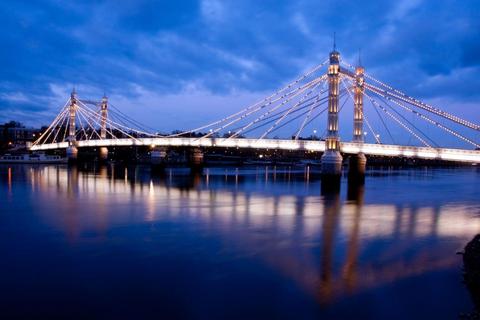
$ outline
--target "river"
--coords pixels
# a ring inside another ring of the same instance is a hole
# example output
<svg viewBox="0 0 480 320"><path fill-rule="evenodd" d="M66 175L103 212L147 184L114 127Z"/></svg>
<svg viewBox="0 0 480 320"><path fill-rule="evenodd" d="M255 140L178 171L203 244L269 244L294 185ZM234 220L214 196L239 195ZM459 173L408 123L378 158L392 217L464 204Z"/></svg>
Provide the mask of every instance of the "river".
<svg viewBox="0 0 480 320"><path fill-rule="evenodd" d="M0 312L3 319L11 318L250 319L456 319L460 313L473 311L470 295L462 282L462 258L457 254L480 230L480 171L475 167L454 168L378 169L369 171L364 186L349 186L346 178L342 179L340 192L321 193L320 177L314 169L269 167L221 168L205 168L202 174L192 174L186 169L167 169L164 175L151 175L148 167L119 167L13 166L1 165L0 170Z"/></svg>

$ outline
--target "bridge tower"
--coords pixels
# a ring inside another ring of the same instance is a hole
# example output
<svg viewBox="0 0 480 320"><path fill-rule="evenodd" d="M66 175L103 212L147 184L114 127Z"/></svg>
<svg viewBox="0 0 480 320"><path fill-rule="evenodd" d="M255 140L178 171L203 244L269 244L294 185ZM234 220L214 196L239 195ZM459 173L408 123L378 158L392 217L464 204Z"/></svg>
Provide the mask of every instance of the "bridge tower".
<svg viewBox="0 0 480 320"><path fill-rule="evenodd" d="M77 102L77 95L75 89L73 89L70 99L69 112L69 123L68 146L66 150L67 157L69 161L76 160L78 154L78 150L76 146L76 111L78 107Z"/></svg>
<svg viewBox="0 0 480 320"><path fill-rule="evenodd" d="M108 98L104 95L101 102L101 117L100 121L101 125L100 134L101 139L106 139L107 135L106 127L107 123L108 109ZM100 147L99 153L100 159L102 161L103 161L107 160L108 156L108 148L106 147Z"/></svg>
<svg viewBox="0 0 480 320"><path fill-rule="evenodd" d="M355 70L354 102L354 108L353 141L358 144L359 148L361 148L364 142L363 127L363 115L364 81L364 67L362 67L359 58L359 63ZM363 152L360 151L358 154L350 157L349 166L349 178L353 178L363 180L365 172L366 166L366 158Z"/></svg>
<svg viewBox="0 0 480 320"><path fill-rule="evenodd" d="M329 98L328 96L328 118L327 127L328 131L325 143L325 151L321 159L322 175L329 176L340 177L342 166L342 157L340 153L340 144L338 130L338 116L340 68L339 64L340 54L336 50L335 41L334 46L329 58L330 64L328 68Z"/></svg>

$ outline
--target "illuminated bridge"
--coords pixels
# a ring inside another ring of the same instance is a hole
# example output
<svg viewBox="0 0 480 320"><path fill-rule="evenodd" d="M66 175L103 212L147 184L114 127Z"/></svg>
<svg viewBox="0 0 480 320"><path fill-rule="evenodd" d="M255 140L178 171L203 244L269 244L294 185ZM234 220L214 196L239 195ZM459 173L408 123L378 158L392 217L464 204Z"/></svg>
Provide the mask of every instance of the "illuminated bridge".
<svg viewBox="0 0 480 320"><path fill-rule="evenodd" d="M342 59L334 47L328 58L287 85L265 98L239 111L212 122L193 129L163 135L154 129L146 127L114 107L105 96L101 101L84 100L79 98L75 90L48 128L31 147L31 151L66 149L68 158L73 159L77 157L78 149L91 147L100 149L100 158L107 159L109 147L136 146L148 146L162 150L175 146L191 147L198 153L207 148L241 148L279 150L301 150L321 153L322 172L337 175L341 172L343 155L347 154L361 173L365 167L367 155L400 157L474 163L480 163L480 146L473 138L480 130L479 125L412 97L369 75L361 65L353 66ZM339 114L346 105L351 105L353 136L343 139L351 142L340 141L339 126ZM429 136L432 129L454 137L472 148L466 149L447 148ZM380 139L380 135L367 116L368 112L377 116L382 129L392 142L386 143ZM410 138L409 143L396 143L390 128L392 124L403 131ZM326 118L324 133L304 138L305 132L311 132L312 125L318 128L322 114ZM280 139L276 136L281 128L283 132L290 130L289 139ZM152 154L166 154L154 150ZM419 127L418 122L427 125ZM367 137L373 141L367 143Z"/></svg>

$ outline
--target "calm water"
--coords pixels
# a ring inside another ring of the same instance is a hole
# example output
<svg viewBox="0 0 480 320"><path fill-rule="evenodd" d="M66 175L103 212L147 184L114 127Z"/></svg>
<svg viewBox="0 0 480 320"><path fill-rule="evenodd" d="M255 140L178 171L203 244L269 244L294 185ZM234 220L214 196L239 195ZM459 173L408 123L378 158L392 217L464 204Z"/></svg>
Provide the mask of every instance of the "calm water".
<svg viewBox="0 0 480 320"><path fill-rule="evenodd" d="M146 318L165 319L178 318L201 319L410 319L415 318L456 319L459 314L473 309L469 294L461 282L461 256L454 254L480 231L480 172L476 168L444 169L378 170L367 177L365 187L348 190L346 179L342 184L340 194L321 195L319 175L303 168L209 168L201 175L193 175L181 170L170 171L163 177L151 177L148 168L104 168L93 170L57 167L0 166L0 318Z"/></svg>

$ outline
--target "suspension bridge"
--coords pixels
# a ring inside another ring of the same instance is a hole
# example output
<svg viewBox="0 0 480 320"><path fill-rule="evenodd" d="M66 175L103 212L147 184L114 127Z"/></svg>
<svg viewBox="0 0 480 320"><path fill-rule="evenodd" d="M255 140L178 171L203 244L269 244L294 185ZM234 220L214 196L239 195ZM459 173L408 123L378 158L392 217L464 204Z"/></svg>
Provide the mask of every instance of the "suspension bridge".
<svg viewBox="0 0 480 320"><path fill-rule="evenodd" d="M199 152L205 148L241 148L279 150L301 150L322 153L322 173L337 175L341 173L342 155L349 154L360 172L365 169L366 155L402 157L472 163L480 163L480 145L472 138L480 129L479 125L412 97L368 74L360 64L353 66L342 59L335 47L327 59L269 96L239 111L199 127L170 134L161 134L131 118L110 103L105 96L101 101L82 100L74 90L60 112L42 135L30 147L31 151L65 149L69 159L76 159L79 148L98 147L102 159L108 158L108 147L135 146L148 146L156 148L178 146L192 147ZM353 108L353 134L349 142L341 141L339 131L339 113L350 101ZM426 133L431 127L450 135L467 145L472 149L446 148L439 144ZM322 139L310 139L302 137L308 128L319 122L322 115L326 117L326 128ZM383 143L377 130L367 116L369 110L373 110L392 143ZM389 127L393 124L416 142L408 144L396 143ZM289 139L279 139L274 136L280 129L292 131ZM418 122L424 123L428 129L419 126ZM367 134L373 141L366 141Z"/></svg>

